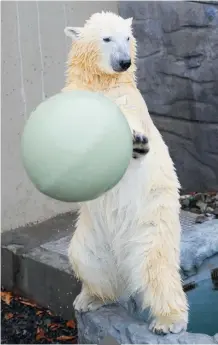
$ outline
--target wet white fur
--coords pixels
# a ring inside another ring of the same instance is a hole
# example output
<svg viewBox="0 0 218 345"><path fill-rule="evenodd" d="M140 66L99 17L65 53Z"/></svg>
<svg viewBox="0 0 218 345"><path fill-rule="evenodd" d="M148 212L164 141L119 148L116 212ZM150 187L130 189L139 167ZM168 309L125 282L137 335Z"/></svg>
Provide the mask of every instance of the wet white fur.
<svg viewBox="0 0 218 345"><path fill-rule="evenodd" d="M113 64L117 65L121 59L130 59L130 42L128 39L132 35L131 26L132 22L132 18L124 20L120 17L110 13L110 16L104 16L103 17L101 13L97 13L92 16L91 20L88 20L84 28L74 27L65 27L65 34L73 40L75 40L81 36L84 36L91 41L97 41L98 43L99 51L101 52L100 56L99 67L104 71L108 73L114 73L112 66ZM105 42L103 38L111 38L110 42ZM93 21L95 23L93 26Z"/></svg>
<svg viewBox="0 0 218 345"><path fill-rule="evenodd" d="M167 148L159 132L152 122L145 103L138 90L132 85L120 83L113 88L102 91L106 96L118 103L122 99L120 106L129 123L130 127L146 135L149 141L150 151L146 156L138 160L132 160L124 177L114 188L96 200L82 203L76 229L72 239L69 250L69 258L75 273L84 285L82 291L75 301L75 308L84 311L97 309L101 304L119 299L120 296L128 296L140 292L142 308L150 307L154 320L151 324L152 331L178 332L186 328L188 319L186 298L182 288L179 272L179 260L180 230L179 213L180 209L178 188L180 187L174 167ZM113 22L109 27L106 16L103 20L106 36L115 35ZM122 31L115 36L121 42ZM93 20L92 24L95 29L99 25ZM75 88L76 82L71 87Z"/></svg>

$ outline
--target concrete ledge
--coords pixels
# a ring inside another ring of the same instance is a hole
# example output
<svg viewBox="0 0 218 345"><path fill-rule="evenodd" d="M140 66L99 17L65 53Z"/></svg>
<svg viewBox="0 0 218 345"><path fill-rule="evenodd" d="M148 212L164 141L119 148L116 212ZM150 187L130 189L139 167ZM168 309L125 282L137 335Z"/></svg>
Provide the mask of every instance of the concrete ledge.
<svg viewBox="0 0 218 345"><path fill-rule="evenodd" d="M15 292L32 299L42 306L51 310L67 319L72 318L73 312L73 302L80 290L80 283L74 277L67 258L67 246L74 229L74 225L76 217L76 213L68 213L54 218L39 224L18 229L8 232L2 234L1 238L2 278L1 282L2 288ZM61 253L56 251L56 242L62 243L62 239L67 239L65 252ZM47 243L49 248L46 249ZM52 242L53 246L49 246Z"/></svg>

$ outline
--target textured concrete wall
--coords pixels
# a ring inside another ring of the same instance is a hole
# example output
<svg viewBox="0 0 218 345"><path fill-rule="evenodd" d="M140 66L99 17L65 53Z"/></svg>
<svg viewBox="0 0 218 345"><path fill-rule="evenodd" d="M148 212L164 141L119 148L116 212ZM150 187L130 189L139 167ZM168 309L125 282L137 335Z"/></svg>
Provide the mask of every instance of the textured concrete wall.
<svg viewBox="0 0 218 345"><path fill-rule="evenodd" d="M157 2L145 1L133 2L119 1L119 11L122 17L134 17L134 30L138 43L138 85L144 97L154 121L161 132L170 149L171 154L176 165L180 180L184 189L199 191L210 190L218 190L218 5L217 1L194 2L167 2L163 1Z"/></svg>
<svg viewBox="0 0 218 345"><path fill-rule="evenodd" d="M75 205L56 202L38 193L27 178L22 166L20 158L20 139L24 124L30 113L45 97L49 97L59 91L64 86L64 79L65 63L70 43L65 37L63 30L66 25L79 26L92 14L100 10L110 10L117 13L117 6L116 2L105 1L101 2L51 1L5 1L1 3L2 9L2 138L2 230L8 230L32 222L41 221L55 215L72 209Z"/></svg>

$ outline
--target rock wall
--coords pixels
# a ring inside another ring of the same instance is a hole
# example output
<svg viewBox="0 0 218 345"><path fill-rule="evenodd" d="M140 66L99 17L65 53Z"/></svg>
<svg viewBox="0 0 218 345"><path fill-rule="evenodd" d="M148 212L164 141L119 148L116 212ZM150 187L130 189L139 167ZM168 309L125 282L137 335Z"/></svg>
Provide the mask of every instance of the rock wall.
<svg viewBox="0 0 218 345"><path fill-rule="evenodd" d="M138 86L143 95L153 119L169 147L171 155L175 163L180 180L183 189L189 191L211 191L218 190L218 2L214 1L201 2L193 1L188 2L160 1L119 1L119 14L125 18L133 17L133 23L134 33L138 42Z"/></svg>

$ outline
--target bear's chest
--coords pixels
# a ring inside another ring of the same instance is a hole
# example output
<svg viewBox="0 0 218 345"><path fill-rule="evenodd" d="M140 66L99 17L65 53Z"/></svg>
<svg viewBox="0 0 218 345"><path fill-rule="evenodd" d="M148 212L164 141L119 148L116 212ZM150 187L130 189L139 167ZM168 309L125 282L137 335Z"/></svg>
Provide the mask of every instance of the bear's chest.
<svg viewBox="0 0 218 345"><path fill-rule="evenodd" d="M121 109L121 110L125 110L136 114L136 116L140 116L140 114L145 112L145 103L138 90L132 87L128 86L120 86L113 89L111 89L106 92L105 91L105 96L109 98L117 104Z"/></svg>

